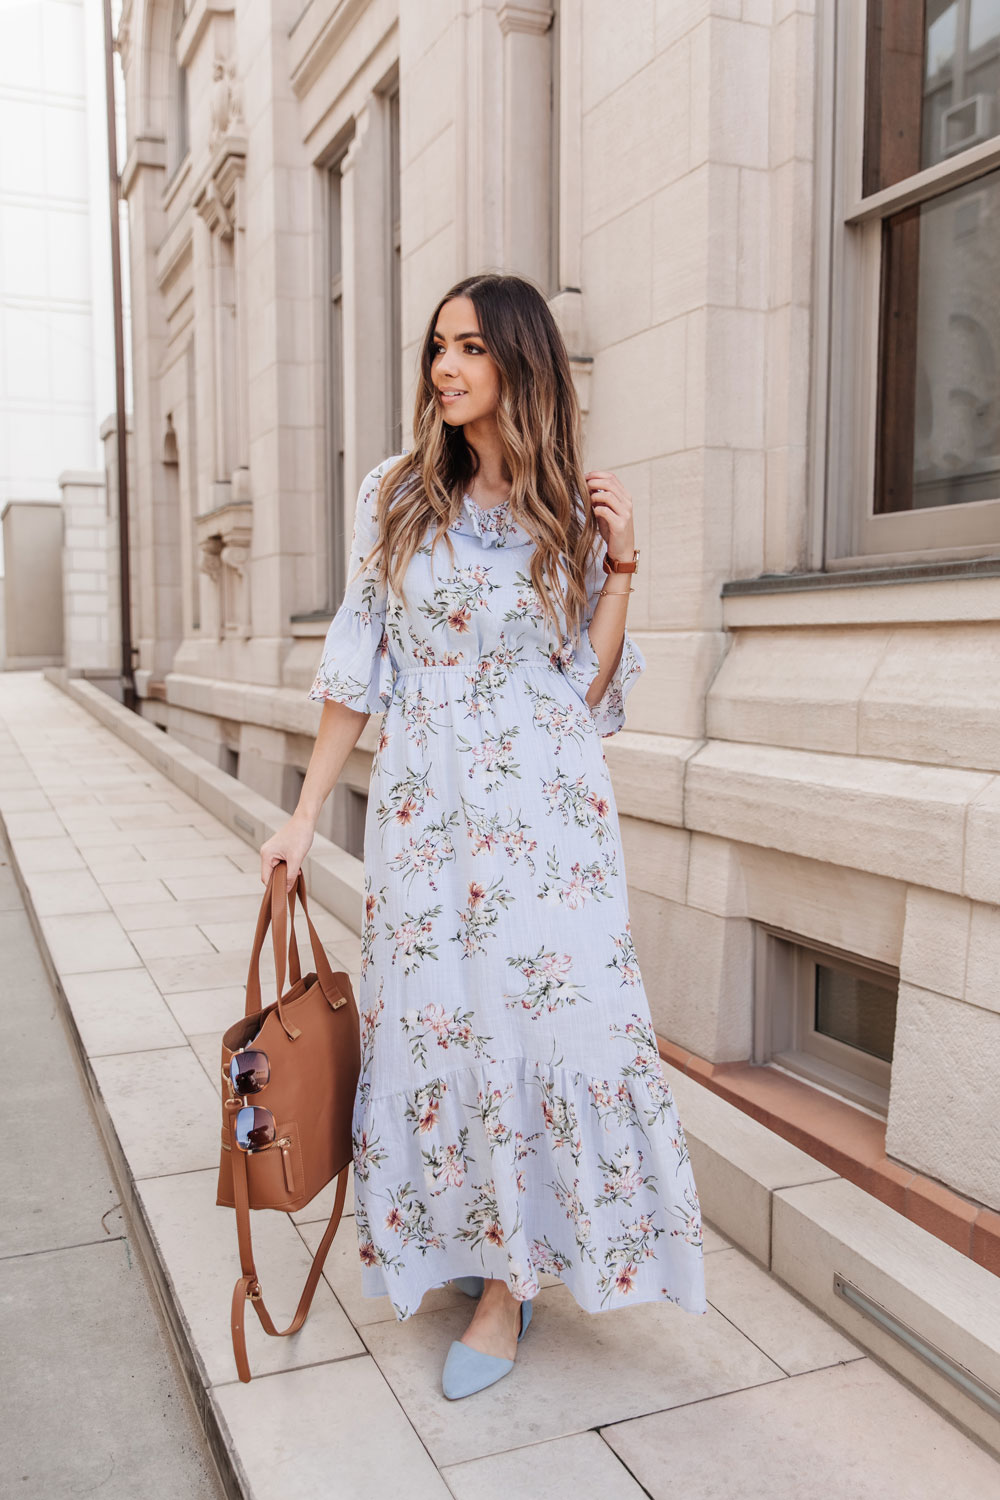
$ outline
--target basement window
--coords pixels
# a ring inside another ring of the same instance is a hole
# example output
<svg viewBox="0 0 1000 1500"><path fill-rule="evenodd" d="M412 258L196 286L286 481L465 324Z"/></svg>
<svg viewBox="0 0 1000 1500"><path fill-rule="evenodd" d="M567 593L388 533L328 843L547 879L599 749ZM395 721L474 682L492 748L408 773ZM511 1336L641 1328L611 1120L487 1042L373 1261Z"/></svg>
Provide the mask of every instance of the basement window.
<svg viewBox="0 0 1000 1500"><path fill-rule="evenodd" d="M800 938L762 924L756 924L754 1061L780 1068L882 1116L887 1116L898 991L898 971L889 965Z"/></svg>

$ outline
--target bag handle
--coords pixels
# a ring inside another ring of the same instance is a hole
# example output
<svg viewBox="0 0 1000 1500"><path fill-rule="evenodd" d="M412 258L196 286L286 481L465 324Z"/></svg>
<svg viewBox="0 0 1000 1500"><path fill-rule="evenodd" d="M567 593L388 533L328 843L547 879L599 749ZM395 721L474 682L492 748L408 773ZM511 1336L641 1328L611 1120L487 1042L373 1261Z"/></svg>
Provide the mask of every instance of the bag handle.
<svg viewBox="0 0 1000 1500"><path fill-rule="evenodd" d="M287 897L287 910L281 895L284 877L278 880L278 871L285 869L285 861L279 861L273 868L261 905L251 954L246 987L245 1015L249 1016L263 1009L259 969L260 959L267 930L271 927L279 1018L286 1033L294 1041L301 1031L286 1018L283 1005L286 953L293 985L301 979L299 958L294 922L295 899L298 894L307 923L317 977L324 995L332 1008L337 1008L343 998L325 950L309 915L304 876L300 868L295 884Z"/></svg>
<svg viewBox="0 0 1000 1500"><path fill-rule="evenodd" d="M294 937L294 914L296 895L298 895L308 927L317 976L324 994L330 1004L336 1009L334 1002L342 999L342 993L336 981L328 956L309 916L304 876L300 868L295 885L288 894L288 906L291 931Z"/></svg>
<svg viewBox="0 0 1000 1500"><path fill-rule="evenodd" d="M273 867L261 904L250 961L246 989L245 1015L249 1016L263 1009L261 994L259 963L265 937L269 926L272 930L272 942L274 954L278 1012L281 1023L287 1035L294 1040L301 1032L285 1018L283 1003L288 944L286 910L281 888L284 881L284 861ZM281 885L277 878L278 870L282 870ZM297 950L294 966L298 967Z"/></svg>
<svg viewBox="0 0 1000 1500"><path fill-rule="evenodd" d="M345 1202L350 1162L338 1174L337 1188L331 1216L315 1255L292 1322L283 1330L277 1329L264 1303L255 1267L251 1235L246 1155L236 1144L235 1122L240 1102L234 1099L226 1102L230 1133L234 1194L239 1249L242 1274L235 1284L232 1301L231 1322L234 1353L240 1382L247 1383L252 1379L247 1356L244 1317L246 1301L251 1301L266 1333L273 1336L288 1336L298 1331L306 1319L328 1252L340 1223Z"/></svg>

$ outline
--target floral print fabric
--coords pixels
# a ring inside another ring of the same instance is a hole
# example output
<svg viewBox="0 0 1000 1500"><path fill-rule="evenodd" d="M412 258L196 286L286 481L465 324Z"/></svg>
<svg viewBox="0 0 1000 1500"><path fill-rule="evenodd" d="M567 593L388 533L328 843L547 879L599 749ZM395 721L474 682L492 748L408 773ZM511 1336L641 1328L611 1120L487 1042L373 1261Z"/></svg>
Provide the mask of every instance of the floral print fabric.
<svg viewBox="0 0 1000 1500"><path fill-rule="evenodd" d="M483 511L468 496L452 527L453 563L443 537L431 556L432 527L406 570L406 605L369 570L350 583L329 629L310 697L384 715L372 768L365 837L365 899L360 986L362 1065L354 1112L355 1217L365 1295L388 1294L398 1320L414 1313L426 1291L464 1274L503 1278L518 1298L535 1296L542 1273L559 1277L587 1312L658 1299L706 1313L700 1208L684 1134L660 1061L630 929L626 875L615 802L601 739L623 727L625 697L646 663L627 630L616 674L598 704L585 703L598 663L584 624L579 643L553 638L530 580L531 539L504 504ZM378 481L398 455L371 470L360 487L348 575L375 542ZM588 623L605 577L598 558L589 585Z"/></svg>

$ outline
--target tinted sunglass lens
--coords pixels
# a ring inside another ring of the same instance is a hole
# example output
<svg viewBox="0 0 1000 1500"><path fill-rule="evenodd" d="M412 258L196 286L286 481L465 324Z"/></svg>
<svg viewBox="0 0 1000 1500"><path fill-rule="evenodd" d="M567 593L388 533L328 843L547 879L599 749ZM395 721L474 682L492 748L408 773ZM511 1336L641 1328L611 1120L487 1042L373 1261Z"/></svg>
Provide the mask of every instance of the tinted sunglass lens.
<svg viewBox="0 0 1000 1500"><path fill-rule="evenodd" d="M234 1055L230 1064L230 1077L235 1093L240 1096L259 1091L269 1080L269 1063L266 1054L258 1050L245 1050Z"/></svg>
<svg viewBox="0 0 1000 1500"><path fill-rule="evenodd" d="M262 1149L272 1143L276 1136L275 1122L271 1111L260 1107L246 1106L238 1111L236 1118L236 1140L239 1148L251 1152Z"/></svg>

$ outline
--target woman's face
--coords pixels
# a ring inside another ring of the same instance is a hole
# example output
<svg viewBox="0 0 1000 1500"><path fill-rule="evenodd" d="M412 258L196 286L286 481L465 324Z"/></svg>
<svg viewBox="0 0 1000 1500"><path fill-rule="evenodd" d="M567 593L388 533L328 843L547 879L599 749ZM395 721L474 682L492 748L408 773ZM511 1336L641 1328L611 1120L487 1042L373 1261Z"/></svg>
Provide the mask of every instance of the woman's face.
<svg viewBox="0 0 1000 1500"><path fill-rule="evenodd" d="M468 297L455 297L441 307L433 334L431 350L431 378L435 388L435 396L445 421L454 426L464 426L480 419L492 417L496 409L499 392L498 370L481 337L474 305ZM456 397L444 393L461 392Z"/></svg>

